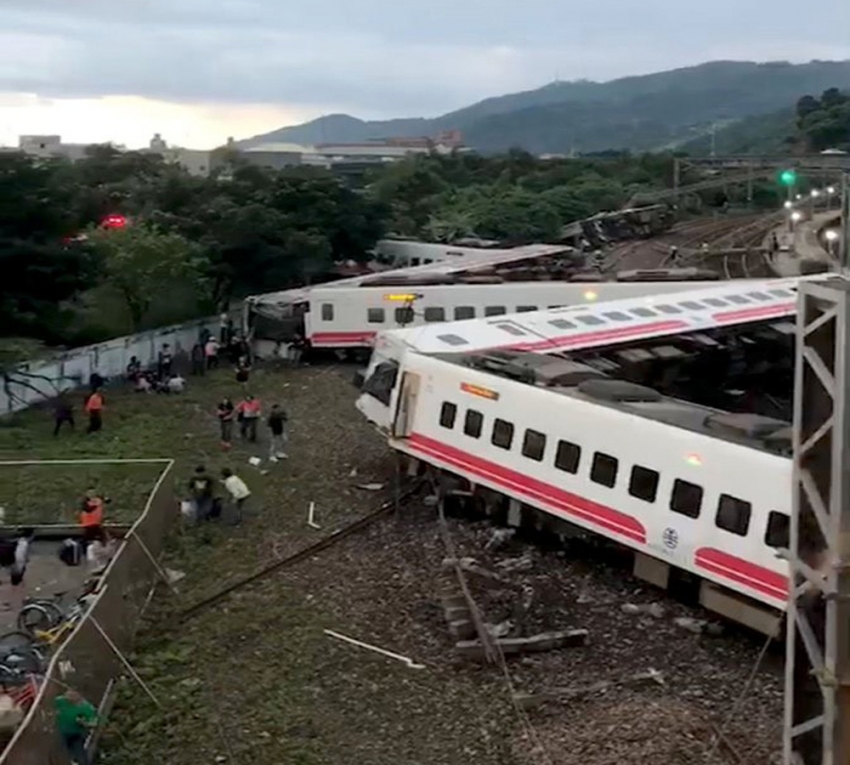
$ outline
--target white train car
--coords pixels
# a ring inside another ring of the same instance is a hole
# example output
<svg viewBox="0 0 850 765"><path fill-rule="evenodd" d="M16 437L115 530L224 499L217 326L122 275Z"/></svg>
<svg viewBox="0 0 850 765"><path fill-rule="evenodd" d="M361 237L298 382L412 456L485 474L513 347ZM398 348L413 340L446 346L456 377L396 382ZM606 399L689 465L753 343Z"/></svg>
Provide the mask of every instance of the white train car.
<svg viewBox="0 0 850 765"><path fill-rule="evenodd" d="M675 293L692 289L694 281L718 277L715 273L689 269L649 272L629 281L606 281L581 274L582 258L571 248L546 245L534 245L507 250L481 251L456 260L345 279L331 283L248 298L246 302L247 323L255 328L254 337L287 341L299 332L314 349L369 349L381 330L537 310L548 307L578 305L659 293ZM569 281L580 275L583 281Z"/></svg>
<svg viewBox="0 0 850 765"><path fill-rule="evenodd" d="M388 440L392 448L462 480L461 489L509 499L508 522L518 526L523 513L537 514L537 523L568 535L574 527L606 536L635 551L635 574L665 588L674 569L700 577L700 600L705 607L771 635L776 631L788 594L788 568L775 549L787 546L790 511L791 460L770 448L791 448L787 424L762 419L760 438L750 437L738 416L663 397L650 389L615 380L597 379L593 369L552 357L552 369L537 370L561 380L547 387L515 381L466 366L461 359L410 353L405 357L388 405L393 413Z"/></svg>
<svg viewBox="0 0 850 765"><path fill-rule="evenodd" d="M596 303L549 310L384 332L377 337L369 364L362 376L363 383L383 384L394 379L405 354L410 351L425 353L447 353L488 349L517 350L550 353L611 345L790 316L796 312L796 287L798 278L759 281L741 280L698 289L672 294L649 294L624 300ZM357 407L377 427L388 428L390 412L387 406L373 396L365 394L358 399ZM646 284L642 286L657 288L658 284Z"/></svg>

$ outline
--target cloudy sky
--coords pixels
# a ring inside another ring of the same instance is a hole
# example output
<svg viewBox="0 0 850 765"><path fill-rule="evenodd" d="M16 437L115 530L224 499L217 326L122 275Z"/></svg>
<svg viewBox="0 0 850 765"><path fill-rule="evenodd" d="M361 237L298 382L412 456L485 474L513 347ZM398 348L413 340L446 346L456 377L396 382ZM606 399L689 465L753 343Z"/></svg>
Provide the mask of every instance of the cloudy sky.
<svg viewBox="0 0 850 765"><path fill-rule="evenodd" d="M199 148L217 145L229 136L244 137L332 112L345 112L366 118L437 115L487 96L537 87L554 79L607 79L718 59L799 61L850 58L850 0L821 0L815 13L801 0L426 0L158 0L0 0L0 144L14 144L21 133L56 133L69 142L117 140L131 146L143 146L156 131L172 143Z"/></svg>

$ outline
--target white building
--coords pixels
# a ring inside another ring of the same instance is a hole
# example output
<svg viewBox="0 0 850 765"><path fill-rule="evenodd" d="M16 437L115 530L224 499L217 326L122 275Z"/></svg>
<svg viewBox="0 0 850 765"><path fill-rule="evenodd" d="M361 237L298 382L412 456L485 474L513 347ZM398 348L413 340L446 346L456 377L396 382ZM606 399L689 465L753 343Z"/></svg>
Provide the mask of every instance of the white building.
<svg viewBox="0 0 850 765"><path fill-rule="evenodd" d="M18 149L28 155L42 158L57 157L65 157L73 161L84 158L86 150L90 144L63 143L60 135L21 135L19 139Z"/></svg>
<svg viewBox="0 0 850 765"><path fill-rule="evenodd" d="M209 176L212 152L208 150L187 149L180 147L170 147L158 132L151 140L146 151L160 154L166 162L179 165L192 175L204 177Z"/></svg>

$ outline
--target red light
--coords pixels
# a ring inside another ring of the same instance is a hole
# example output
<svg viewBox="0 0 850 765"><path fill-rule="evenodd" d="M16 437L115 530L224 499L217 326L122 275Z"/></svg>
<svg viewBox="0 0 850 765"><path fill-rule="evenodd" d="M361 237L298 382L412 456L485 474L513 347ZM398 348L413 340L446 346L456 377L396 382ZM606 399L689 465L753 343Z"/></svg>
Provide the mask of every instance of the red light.
<svg viewBox="0 0 850 765"><path fill-rule="evenodd" d="M107 215L102 221L100 225L104 228L124 228L127 224L127 220L125 216L118 214Z"/></svg>

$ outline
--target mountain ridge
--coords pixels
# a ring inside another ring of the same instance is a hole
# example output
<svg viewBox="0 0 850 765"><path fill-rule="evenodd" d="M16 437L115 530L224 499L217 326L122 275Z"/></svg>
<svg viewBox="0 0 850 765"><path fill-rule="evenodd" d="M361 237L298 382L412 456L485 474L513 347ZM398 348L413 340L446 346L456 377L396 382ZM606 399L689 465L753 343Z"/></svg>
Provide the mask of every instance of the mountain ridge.
<svg viewBox="0 0 850 765"><path fill-rule="evenodd" d="M312 145L319 143L354 143L393 137L433 137L446 130L461 130L467 146L482 152L500 152L516 146L534 153L558 153L598 151L606 149L644 151L687 141L715 123L741 120L789 108L802 95L819 93L830 87L850 88L850 61L813 61L802 64L783 62L716 61L643 75L633 75L603 82L580 80L548 83L540 88L494 96L433 118L409 117L367 122L346 114L332 114L298 125L286 127L237 142L243 149L272 141Z"/></svg>

